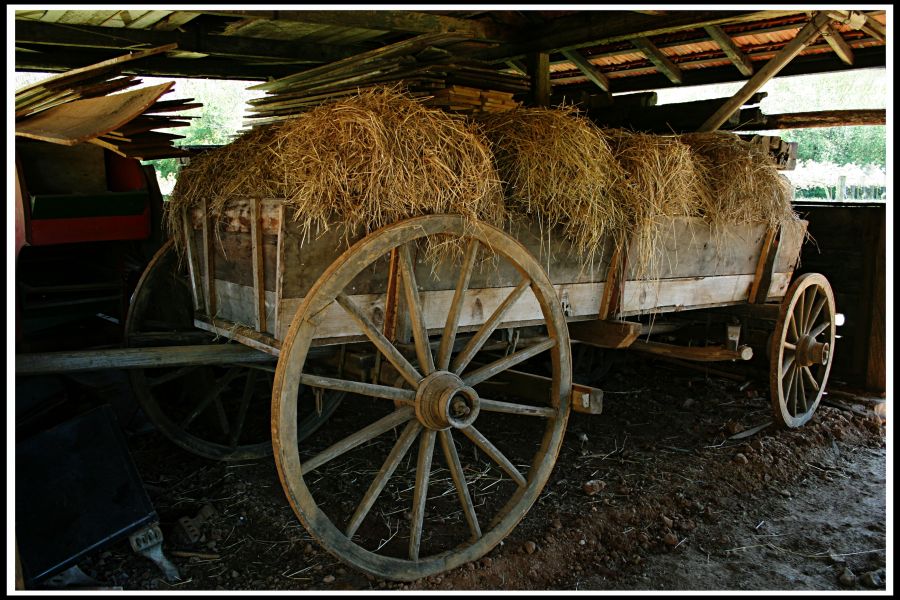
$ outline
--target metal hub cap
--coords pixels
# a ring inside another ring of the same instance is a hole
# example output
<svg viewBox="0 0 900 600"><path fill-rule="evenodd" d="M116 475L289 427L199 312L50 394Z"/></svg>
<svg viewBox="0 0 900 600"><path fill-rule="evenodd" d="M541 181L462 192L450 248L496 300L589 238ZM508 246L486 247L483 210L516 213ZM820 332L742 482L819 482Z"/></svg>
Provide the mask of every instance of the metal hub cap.
<svg viewBox="0 0 900 600"><path fill-rule="evenodd" d="M796 359L801 366L807 366L815 364L820 364L825 365L829 362L830 349L829 344L816 342L812 336L804 336L797 345Z"/></svg>
<svg viewBox="0 0 900 600"><path fill-rule="evenodd" d="M437 371L423 379L418 388L415 403L415 409L418 420L427 428L435 430L444 430L452 427L460 429L470 426L477 418L480 408L477 392L465 384L459 376L447 371Z"/></svg>

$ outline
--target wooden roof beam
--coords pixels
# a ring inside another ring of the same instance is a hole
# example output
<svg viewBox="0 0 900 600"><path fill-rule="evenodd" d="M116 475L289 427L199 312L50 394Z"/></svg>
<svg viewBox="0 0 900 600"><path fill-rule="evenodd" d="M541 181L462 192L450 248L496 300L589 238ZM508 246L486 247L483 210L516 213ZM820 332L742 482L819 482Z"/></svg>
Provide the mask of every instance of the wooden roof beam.
<svg viewBox="0 0 900 600"><path fill-rule="evenodd" d="M569 60L592 82L602 89L603 91L610 92L610 83L608 78L600 70L597 66L592 63L582 54L577 50L565 50L561 53Z"/></svg>
<svg viewBox="0 0 900 600"><path fill-rule="evenodd" d="M683 81L683 74L681 69L675 64L658 48L646 37L639 37L631 40L631 43L638 49L654 64L658 71L664 74L671 81L676 84L681 84Z"/></svg>
<svg viewBox="0 0 900 600"><path fill-rule="evenodd" d="M204 11L214 15L264 19L275 21L292 21L297 22L417 34L430 33L459 33L470 35L473 39L495 41L508 41L512 40L511 29L492 22L470 19L464 19L425 12L402 10L315 10L305 11L291 10L281 11L228 10L220 11Z"/></svg>
<svg viewBox="0 0 900 600"><path fill-rule="evenodd" d="M520 33L520 41L512 44L505 44L492 51L483 53L484 59L499 62L522 57L537 50L552 53L628 40L637 37L648 37L681 31L701 28L707 25L718 25L760 20L796 14L800 11L670 11L665 17L618 11L592 11L556 19L543 28L543 34L535 38L532 31L524 30Z"/></svg>
<svg viewBox="0 0 900 600"><path fill-rule="evenodd" d="M836 28L832 24L828 24L825 31L823 33L823 37L838 57L845 63L849 65L853 65L854 57L852 49Z"/></svg>
<svg viewBox="0 0 900 600"><path fill-rule="evenodd" d="M742 74L748 77L752 76L754 69L751 59L743 52L726 32L721 27L714 25L708 25L703 28L706 32L720 47L729 59Z"/></svg>
<svg viewBox="0 0 900 600"><path fill-rule="evenodd" d="M703 132L715 131L757 91L772 78L807 46L813 42L825 29L831 21L831 17L827 13L821 12L816 14L812 20L798 32L795 38L786 45L753 76L741 89L702 124L698 131Z"/></svg>
<svg viewBox="0 0 900 600"><path fill-rule="evenodd" d="M147 46L153 47L176 43L180 51L196 52L214 56L263 59L281 59L315 64L332 62L360 53L360 46L336 46L318 43L289 42L232 36L200 35L175 31L167 31L67 25L63 26L54 24L15 20L15 43L21 43L89 48L104 48L125 51Z"/></svg>

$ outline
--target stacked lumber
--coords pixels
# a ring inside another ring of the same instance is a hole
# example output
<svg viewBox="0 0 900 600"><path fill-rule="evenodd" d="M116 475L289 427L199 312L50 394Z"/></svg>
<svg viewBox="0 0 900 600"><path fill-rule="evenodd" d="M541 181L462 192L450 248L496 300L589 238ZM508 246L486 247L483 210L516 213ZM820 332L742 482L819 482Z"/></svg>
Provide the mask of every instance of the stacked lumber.
<svg viewBox="0 0 900 600"><path fill-rule="evenodd" d="M64 145L73 145L84 142L98 145L125 157L147 160L183 156L185 152L173 146L174 141L185 137L159 130L188 126L194 117L176 113L203 106L192 99L158 100L161 95L171 92L173 83L155 87L158 92L148 94L141 90L123 91L143 83L139 77L121 74L130 62L174 50L178 45L170 44L136 52L56 75L21 88L15 92L16 135Z"/></svg>
<svg viewBox="0 0 900 600"><path fill-rule="evenodd" d="M463 106L463 110L473 110L476 104L480 110L499 110L513 107L513 95L529 91L528 77L522 75L501 72L492 64L456 55L448 48L467 40L466 36L453 33L426 34L249 88L267 92L266 97L250 100L249 113L244 124L252 126L287 119L309 110L323 103L380 87L397 85L410 95L442 107ZM477 103L466 88L489 92L482 98L480 92ZM457 88L451 92L443 91L449 88Z"/></svg>
<svg viewBox="0 0 900 600"><path fill-rule="evenodd" d="M778 170L793 170L796 168L798 148L798 143L785 141L780 136L760 135L743 135L738 136L745 141L752 143L757 144L766 150L772 158Z"/></svg>
<svg viewBox="0 0 900 600"><path fill-rule="evenodd" d="M445 110L467 114L501 112L518 107L521 103L513 99L514 94L510 92L502 92L491 90L482 90L471 87L453 85L436 91L423 103L428 106L439 107Z"/></svg>

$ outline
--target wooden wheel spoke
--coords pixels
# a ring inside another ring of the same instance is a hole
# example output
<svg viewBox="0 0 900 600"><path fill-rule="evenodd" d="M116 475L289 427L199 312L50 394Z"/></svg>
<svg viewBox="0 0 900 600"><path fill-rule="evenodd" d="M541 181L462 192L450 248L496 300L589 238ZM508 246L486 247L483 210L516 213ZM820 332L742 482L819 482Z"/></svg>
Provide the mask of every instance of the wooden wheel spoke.
<svg viewBox="0 0 900 600"><path fill-rule="evenodd" d="M831 321L827 321L822 323L811 330L810 335L811 337L815 338L831 326Z"/></svg>
<svg viewBox="0 0 900 600"><path fill-rule="evenodd" d="M403 245L400 249L400 267L404 286L406 302L409 312L416 352L420 367L426 376L435 370L434 362L430 347L424 316L415 276L415 272L408 245Z"/></svg>
<svg viewBox="0 0 900 600"><path fill-rule="evenodd" d="M332 378L304 373L300 377L300 383L309 386L386 399L411 404L415 401L416 391L362 382Z"/></svg>
<svg viewBox="0 0 900 600"><path fill-rule="evenodd" d="M214 402L218 418L222 431L225 436L229 436L231 431L230 424L220 395Z"/></svg>
<svg viewBox="0 0 900 600"><path fill-rule="evenodd" d="M375 422L335 443L314 457L301 464L301 473L308 473L339 456L413 418L414 412L412 408L405 407L391 413Z"/></svg>
<svg viewBox="0 0 900 600"><path fill-rule="evenodd" d="M782 378L787 374L789 369L794 365L796 358L795 354L791 354L786 357L782 364L781 370Z"/></svg>
<svg viewBox="0 0 900 600"><path fill-rule="evenodd" d="M184 366L157 377L146 377L147 386L154 387L181 377L186 375L194 371L200 367L196 365L191 365L187 366Z"/></svg>
<svg viewBox="0 0 900 600"><path fill-rule="evenodd" d="M804 332L809 331L813 322L810 317L814 309L814 301L817 294L817 290L816 286L811 286L803 293L804 297L804 305L805 311L803 315L802 328ZM806 297L808 293L809 297Z"/></svg>
<svg viewBox="0 0 900 600"><path fill-rule="evenodd" d="M810 368L807 366L803 366L802 371L813 390L817 392L820 390L820 386L813 375Z"/></svg>
<svg viewBox="0 0 900 600"><path fill-rule="evenodd" d="M792 310L787 316L788 323L789 325L787 335L793 336L793 339L789 340L795 343L799 341L800 339L796 322L795 321L795 315Z"/></svg>
<svg viewBox="0 0 900 600"><path fill-rule="evenodd" d="M524 486L528 483L525 478L505 456L502 452L498 449L473 426L469 426L461 430L474 444L488 455L495 462L520 486Z"/></svg>
<svg viewBox="0 0 900 600"><path fill-rule="evenodd" d="M827 301L827 297L823 296L816 302L811 311L810 316L808 322L808 329L812 329L813 326L817 321L822 309Z"/></svg>
<svg viewBox="0 0 900 600"><path fill-rule="evenodd" d="M450 429L439 432L442 449L456 489L465 518L472 534L471 540L476 542L482 535L461 464L452 437Z"/></svg>
<svg viewBox="0 0 900 600"><path fill-rule="evenodd" d="M556 340L551 337L541 342L533 345L529 347L497 360L467 374L463 379L467 385L474 386L505 370L510 368L556 345Z"/></svg>
<svg viewBox="0 0 900 600"><path fill-rule="evenodd" d="M407 425L363 497L349 522L345 531L347 537L351 539L369 512L390 478L409 449L422 427L418 421L412 420Z"/></svg>
<svg viewBox="0 0 900 600"><path fill-rule="evenodd" d="M481 410L486 411L533 416L548 418L555 418L557 415L557 410L552 407L541 407L518 404L479 398L479 403Z"/></svg>
<svg viewBox="0 0 900 600"><path fill-rule="evenodd" d="M799 392L800 399L802 400L803 406L803 412L805 412L809 409L806 400L806 390L804 380L804 378L799 371L803 370L799 368L795 370L795 375L798 380L798 384L797 388Z"/></svg>
<svg viewBox="0 0 900 600"><path fill-rule="evenodd" d="M478 241L472 237L468 243L461 267L454 295L443 332L438 352L438 357L436 363L438 369L443 370L448 369L461 315L465 294L468 288L478 248Z"/></svg>
<svg viewBox="0 0 900 600"><path fill-rule="evenodd" d="M525 279L514 289L494 311L488 319L480 328L454 360L450 369L459 376L501 322L504 315L531 285L530 279Z"/></svg>
<svg viewBox="0 0 900 600"><path fill-rule="evenodd" d="M782 347L787 350L794 351L796 351L796 344L789 342L785 341L782 343Z"/></svg>
<svg viewBox="0 0 900 600"><path fill-rule="evenodd" d="M225 376L220 379L187 416L181 423L181 429L187 429L194 420L215 401L230 383L240 372L239 367L229 369Z"/></svg>
<svg viewBox="0 0 900 600"><path fill-rule="evenodd" d="M427 493L435 440L435 430L427 429L421 435L412 511L411 528L409 546L409 559L418 561L426 505Z"/></svg>
<svg viewBox="0 0 900 600"><path fill-rule="evenodd" d="M251 400L252 400L258 374L259 370L249 370L247 375L235 426L231 434L228 444L232 447L236 446L242 432Z"/></svg>
<svg viewBox="0 0 900 600"><path fill-rule="evenodd" d="M421 374L409 362L376 327L353 301L343 293L336 297L336 301L342 306L360 327L364 333L380 352L385 356L404 378L408 382L415 387L422 378Z"/></svg>
<svg viewBox="0 0 900 600"><path fill-rule="evenodd" d="M806 290L801 290L797 297L797 302L794 307L793 314L796 327L801 334L805 333L804 327L805 321L804 323L805 310Z"/></svg>
<svg viewBox="0 0 900 600"><path fill-rule="evenodd" d="M789 370L787 374L782 376L782 380L787 380L787 386L784 392L784 399L786 406L789 401L793 400L793 414L796 414L796 397L793 393L794 383L795 385L795 379L793 370Z"/></svg>

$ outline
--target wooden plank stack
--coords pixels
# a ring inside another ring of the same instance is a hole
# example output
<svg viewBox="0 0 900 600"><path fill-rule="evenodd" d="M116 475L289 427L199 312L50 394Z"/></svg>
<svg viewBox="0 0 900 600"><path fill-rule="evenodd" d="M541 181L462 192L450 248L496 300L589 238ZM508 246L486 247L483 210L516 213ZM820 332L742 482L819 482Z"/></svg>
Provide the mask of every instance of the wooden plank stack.
<svg viewBox="0 0 900 600"><path fill-rule="evenodd" d="M745 141L759 145L769 152L774 161L778 170L793 170L796 168L798 148L798 143L785 141L780 136L760 135L742 135L738 136Z"/></svg>
<svg viewBox="0 0 900 600"><path fill-rule="evenodd" d="M111 95L140 84L142 80L133 75L121 75L129 62L177 49L176 43L140 51L63 73L21 88L15 92L15 113L17 128L26 128L29 120L49 110L83 100ZM192 98L171 100L159 100L127 123L113 131L108 131L85 141L108 149L122 156L144 160L182 156L187 154L172 144L183 136L157 130L188 126L193 117L174 113L201 107L202 103L194 103Z"/></svg>
<svg viewBox="0 0 900 600"><path fill-rule="evenodd" d="M251 126L287 119L309 110L322 103L381 86L398 85L412 96L423 98L426 104L466 112L505 110L517 106L512 96L529 91L529 81L526 76L501 72L488 63L454 55L448 48L467 39L460 34L441 33L423 35L249 88L266 91L269 95L251 101L245 124ZM477 100L472 90L478 92Z"/></svg>

